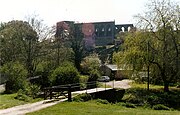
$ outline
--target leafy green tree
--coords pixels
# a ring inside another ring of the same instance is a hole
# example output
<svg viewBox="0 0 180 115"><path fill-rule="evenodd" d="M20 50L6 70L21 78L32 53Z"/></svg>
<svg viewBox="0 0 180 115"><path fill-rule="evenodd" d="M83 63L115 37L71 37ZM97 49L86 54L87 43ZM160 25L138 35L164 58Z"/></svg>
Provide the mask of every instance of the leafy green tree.
<svg viewBox="0 0 180 115"><path fill-rule="evenodd" d="M83 38L83 34L81 30L82 26L81 28L81 25L72 25L71 23L70 27L71 31L70 29L70 36L71 44L70 42L71 46L70 47L72 48L73 54L73 58L75 66L78 70L79 72L80 70L80 65L84 55L84 49Z"/></svg>
<svg viewBox="0 0 180 115"><path fill-rule="evenodd" d="M93 55L92 55L85 57L81 63L81 70L83 74L85 74L89 75L93 72L91 71L99 71L99 69L101 62L97 55L95 54Z"/></svg>
<svg viewBox="0 0 180 115"><path fill-rule="evenodd" d="M28 73L26 69L24 69L24 66L19 62L9 62L5 64L0 68L0 72L3 74L7 77L8 77L8 79L6 83L5 90L6 88L5 92L8 93L12 93L16 92L20 89L24 90L24 88L25 90L28 84L28 81L26 79Z"/></svg>
<svg viewBox="0 0 180 115"><path fill-rule="evenodd" d="M179 19L180 13L179 7L177 4L173 3L169 0L162 0L158 1L154 0L150 0L152 1L148 4L148 11L143 15L138 15L137 17L139 20L141 31L132 32L126 37L124 45L124 52L118 52L120 53L114 55L114 59L115 58L122 64L132 64L134 69L141 71L146 68L150 65L150 73L155 75L152 76L160 76L164 84L164 91L169 91L169 83L176 81L179 79L180 69L179 71L180 61L180 56L179 58L180 52L180 17Z"/></svg>
<svg viewBox="0 0 180 115"><path fill-rule="evenodd" d="M75 67L74 68L73 64L65 62L63 63L65 64L63 64L57 68L53 71L49 78L51 81L52 85L62 85L66 84L79 83L79 77L80 79L79 73Z"/></svg>
<svg viewBox="0 0 180 115"><path fill-rule="evenodd" d="M0 45L1 57L2 65L8 62L13 61L19 61L25 64L28 71L28 76L31 77L33 76L33 73L35 69L35 60L38 54L38 38L37 34L29 24L29 23L22 21L14 20L5 24L1 30L0 33L1 47Z"/></svg>

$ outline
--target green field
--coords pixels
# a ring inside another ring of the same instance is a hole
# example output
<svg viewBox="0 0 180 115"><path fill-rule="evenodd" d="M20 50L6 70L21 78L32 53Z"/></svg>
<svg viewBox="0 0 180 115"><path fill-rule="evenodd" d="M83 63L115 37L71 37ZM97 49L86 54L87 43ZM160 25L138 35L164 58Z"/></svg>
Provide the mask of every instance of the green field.
<svg viewBox="0 0 180 115"><path fill-rule="evenodd" d="M13 98L18 94L0 94L0 109L4 109L19 105L30 103L36 102L41 100L43 100L39 98L35 99L31 99L27 102L25 101L21 101L17 99Z"/></svg>
<svg viewBox="0 0 180 115"><path fill-rule="evenodd" d="M44 109L41 110L36 112L26 114L29 115L179 115L180 113L180 111L160 111L148 109L140 108L127 108L123 106L119 106L115 104L104 104L98 103L95 101L90 101L86 102L66 102L60 103L54 106Z"/></svg>

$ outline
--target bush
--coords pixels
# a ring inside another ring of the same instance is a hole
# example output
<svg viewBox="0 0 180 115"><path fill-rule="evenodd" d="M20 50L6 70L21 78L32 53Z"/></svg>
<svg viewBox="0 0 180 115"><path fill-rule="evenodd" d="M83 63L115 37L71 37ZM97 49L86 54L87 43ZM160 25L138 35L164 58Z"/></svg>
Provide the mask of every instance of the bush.
<svg viewBox="0 0 180 115"><path fill-rule="evenodd" d="M39 92L40 92L40 87L36 85L33 84L29 86L29 96L33 98L36 98L37 97Z"/></svg>
<svg viewBox="0 0 180 115"><path fill-rule="evenodd" d="M128 108L136 108L136 106L134 104L130 103L125 103L124 106Z"/></svg>
<svg viewBox="0 0 180 115"><path fill-rule="evenodd" d="M100 76L100 75L99 71L95 70L93 70L90 72L90 76L88 80L89 81L97 81L97 80Z"/></svg>
<svg viewBox="0 0 180 115"><path fill-rule="evenodd" d="M33 83L35 83L41 86L41 88L48 87L50 86L50 81L48 77L49 76L51 71L52 71L54 67L53 68L52 63L49 62L51 61L41 61L43 62L39 63L36 67L35 75L38 76L39 76L39 78L34 80L33 79Z"/></svg>
<svg viewBox="0 0 180 115"><path fill-rule="evenodd" d="M83 102L88 101L92 99L91 95L86 93L82 93L84 94L81 94L73 98L73 101L79 102Z"/></svg>
<svg viewBox="0 0 180 115"><path fill-rule="evenodd" d="M156 104L158 105L154 105L152 108L155 110L170 110L170 108L166 106L161 104Z"/></svg>
<svg viewBox="0 0 180 115"><path fill-rule="evenodd" d="M87 87L86 83L88 82L89 76L81 75L80 78L80 88L82 89L86 89L86 85Z"/></svg>
<svg viewBox="0 0 180 115"><path fill-rule="evenodd" d="M110 103L106 100L101 99L97 99L96 102L99 103L104 104L108 104Z"/></svg>
<svg viewBox="0 0 180 115"><path fill-rule="evenodd" d="M100 65L100 61L98 57L98 55L94 54L95 55L91 55L84 58L81 64L81 70L83 74L85 74L90 75L91 71L95 70L99 70Z"/></svg>
<svg viewBox="0 0 180 115"><path fill-rule="evenodd" d="M79 80L80 76L77 69L71 64L70 63L68 64L62 65L54 70L51 75L50 78L52 85L62 85L66 84L79 83Z"/></svg>
<svg viewBox="0 0 180 115"><path fill-rule="evenodd" d="M1 68L1 73L3 73L7 78L8 76L8 79L6 83L5 90L6 88L5 92L8 93L14 93L18 91L20 89L25 89L28 83L26 79L28 71L27 73L27 71L23 65L21 63L17 62L10 62L6 64L4 64Z"/></svg>
<svg viewBox="0 0 180 115"><path fill-rule="evenodd" d="M24 101L29 102L31 98L25 94L25 92L21 89L17 92L17 96L14 98L22 101Z"/></svg>
<svg viewBox="0 0 180 115"><path fill-rule="evenodd" d="M16 99L24 101L27 101L28 102L32 97L33 99L37 97L39 92L40 92L40 87L36 85L32 84L30 85L29 85L25 88L27 89L19 89L17 93L17 96L14 98Z"/></svg>

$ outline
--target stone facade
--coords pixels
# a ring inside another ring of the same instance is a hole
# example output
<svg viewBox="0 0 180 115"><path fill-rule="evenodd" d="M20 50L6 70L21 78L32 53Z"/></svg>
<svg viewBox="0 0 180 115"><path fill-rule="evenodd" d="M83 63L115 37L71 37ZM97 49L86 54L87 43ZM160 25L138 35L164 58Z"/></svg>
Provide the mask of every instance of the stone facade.
<svg viewBox="0 0 180 115"><path fill-rule="evenodd" d="M69 24L73 24L74 26L79 28L79 31L74 31L78 33L76 33L77 36L79 32L82 32L84 36L84 40L85 46L89 47L102 46L109 45L113 45L114 43L115 35L120 32L123 31L129 31L132 27L133 29L133 24L125 24L117 25L116 26L115 21L104 22L100 22L84 23L77 23L70 21L65 21L61 22L58 22L57 25L56 35L59 35L59 33L61 30L61 29L65 28L70 29L66 26Z"/></svg>

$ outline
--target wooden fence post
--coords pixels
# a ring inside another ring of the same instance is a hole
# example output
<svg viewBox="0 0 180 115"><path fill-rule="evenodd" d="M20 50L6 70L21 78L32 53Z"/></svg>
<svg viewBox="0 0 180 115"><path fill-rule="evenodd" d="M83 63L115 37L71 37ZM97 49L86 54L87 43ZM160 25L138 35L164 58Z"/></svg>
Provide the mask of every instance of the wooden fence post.
<svg viewBox="0 0 180 115"><path fill-rule="evenodd" d="M71 102L72 101L71 90L71 85L69 85L68 88L68 101Z"/></svg>

